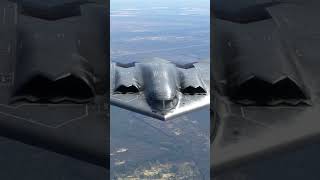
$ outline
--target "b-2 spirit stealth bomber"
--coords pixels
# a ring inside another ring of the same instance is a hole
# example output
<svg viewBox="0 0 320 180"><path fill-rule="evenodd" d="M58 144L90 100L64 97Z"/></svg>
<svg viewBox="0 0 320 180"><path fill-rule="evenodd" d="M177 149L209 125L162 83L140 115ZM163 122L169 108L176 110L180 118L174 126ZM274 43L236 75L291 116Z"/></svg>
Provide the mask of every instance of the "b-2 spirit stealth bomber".
<svg viewBox="0 0 320 180"><path fill-rule="evenodd" d="M210 105L210 62L205 60L198 62L181 65L173 63L163 59L157 58L128 64L123 64L114 62L111 64L110 85L110 100L111 104L149 116L162 120L166 120L171 119L185 113Z"/></svg>

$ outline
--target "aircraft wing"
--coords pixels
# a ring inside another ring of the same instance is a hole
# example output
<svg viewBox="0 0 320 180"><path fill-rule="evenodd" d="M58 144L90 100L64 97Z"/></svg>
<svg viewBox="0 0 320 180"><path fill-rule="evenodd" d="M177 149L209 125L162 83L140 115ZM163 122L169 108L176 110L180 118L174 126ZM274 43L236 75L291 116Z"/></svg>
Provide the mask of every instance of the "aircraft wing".
<svg viewBox="0 0 320 180"><path fill-rule="evenodd" d="M144 91L132 90L136 87L143 86L143 81L142 83L139 77L139 72L136 67L135 63L120 66L115 63L111 63L110 86L110 98L111 104L136 112L149 116L162 120L167 120L192 111L201 108L210 104L210 66L208 61L199 62L193 63L191 68L187 68L182 65L177 65L176 70L181 83L185 88L179 88L185 90L185 92L178 91L178 97L179 101L176 107L168 112L164 114L156 111L152 108L148 102ZM126 87L129 93L116 93L114 89L121 87ZM187 92L189 91L198 91L202 86L206 92L197 93L193 94ZM130 87L132 88L130 91Z"/></svg>
<svg viewBox="0 0 320 180"><path fill-rule="evenodd" d="M319 118L320 110L319 92L320 88L319 70L319 51L316 50L320 42L314 35L320 30L320 26L316 22L319 14L317 10L319 3L309 5L305 2L295 4L285 3L271 6L265 9L269 17L243 24L219 19L215 20L216 24L216 29L214 42L216 46L215 52L217 57L213 63L213 73L215 77L214 88L212 95L214 99L211 108L214 117L211 121L216 131L212 132L211 157L211 169L214 176L227 169L261 158L266 158L276 152L285 152L312 142L319 142L320 134Z"/></svg>

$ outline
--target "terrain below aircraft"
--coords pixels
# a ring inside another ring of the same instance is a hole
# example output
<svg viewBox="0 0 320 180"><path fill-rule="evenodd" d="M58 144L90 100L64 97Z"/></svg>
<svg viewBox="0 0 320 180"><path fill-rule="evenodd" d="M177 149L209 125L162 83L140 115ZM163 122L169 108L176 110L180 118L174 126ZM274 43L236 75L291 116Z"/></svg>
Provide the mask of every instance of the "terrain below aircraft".
<svg viewBox="0 0 320 180"><path fill-rule="evenodd" d="M286 153L294 150L309 143L319 143L320 133L319 119L320 113L320 104L319 97L320 87L319 38L320 26L317 22L320 15L319 10L320 5L319 1L313 1L291 0L287 1L277 0L245 1L227 0L217 0L211 5L214 18L212 25L213 34L212 39L212 79L211 106L212 114L211 124L215 126L211 130L211 169L213 177L218 179L219 175L231 173L228 170L265 158L269 158L278 153Z"/></svg>
<svg viewBox="0 0 320 180"><path fill-rule="evenodd" d="M167 120L203 107L210 105L210 66L209 61L202 61L185 64L178 64L159 58L153 58L155 59L146 60L139 62L135 62L127 64L123 64L114 62L111 64L110 79L110 100L111 104L162 120Z"/></svg>

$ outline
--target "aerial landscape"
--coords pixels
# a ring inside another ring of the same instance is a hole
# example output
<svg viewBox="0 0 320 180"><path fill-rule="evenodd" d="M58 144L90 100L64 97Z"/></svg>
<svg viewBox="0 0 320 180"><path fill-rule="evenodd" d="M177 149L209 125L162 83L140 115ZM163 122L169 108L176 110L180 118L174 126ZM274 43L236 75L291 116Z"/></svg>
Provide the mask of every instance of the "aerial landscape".
<svg viewBox="0 0 320 180"><path fill-rule="evenodd" d="M112 179L210 179L209 161L210 151L210 122L209 107L198 110L175 118L165 122L113 106L110 106L110 178ZM154 58L162 58L180 64L202 61L209 58L210 36L210 5L208 0L201 0L201 3L189 1L145 1L111 0L110 5L110 44L111 62L128 63Z"/></svg>

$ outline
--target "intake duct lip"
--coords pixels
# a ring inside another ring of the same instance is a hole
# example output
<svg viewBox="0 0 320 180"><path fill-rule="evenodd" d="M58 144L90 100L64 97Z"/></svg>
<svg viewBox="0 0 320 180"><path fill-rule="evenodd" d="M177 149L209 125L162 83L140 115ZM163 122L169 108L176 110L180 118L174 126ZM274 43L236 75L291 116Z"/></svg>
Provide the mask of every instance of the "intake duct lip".
<svg viewBox="0 0 320 180"><path fill-rule="evenodd" d="M207 93L205 89L203 87L199 86L195 87L196 86L187 86L189 87L184 87L186 88L181 89L181 92L184 94L192 95L197 94L205 94Z"/></svg>
<svg viewBox="0 0 320 180"><path fill-rule="evenodd" d="M192 95L199 94L206 94L207 92L206 88L205 88L204 84L199 76L198 71L193 64L195 63L192 63L193 69L192 67L186 68L178 68L180 80L180 91L184 94ZM187 66L184 67L188 67L188 64Z"/></svg>
<svg viewBox="0 0 320 180"><path fill-rule="evenodd" d="M126 85L119 85L114 91L115 93L126 94L134 93L138 93L139 91L138 87L134 85L124 86Z"/></svg>
<svg viewBox="0 0 320 180"><path fill-rule="evenodd" d="M21 8L22 14L33 17L52 21L75 16L80 16L81 14L81 10L80 5L89 2L86 0L64 0L60 1L54 0L39 1L31 0L22 0L21 4Z"/></svg>
<svg viewBox="0 0 320 180"><path fill-rule="evenodd" d="M279 104L286 105L297 105L301 104L310 105L310 97L304 88L304 87L297 83L294 79L289 76L283 76L278 79L274 81L268 81L258 77L259 76L252 76L236 86L233 87L229 92L231 99L241 104L248 105L281 105Z"/></svg>
<svg viewBox="0 0 320 180"><path fill-rule="evenodd" d="M278 0L268 2L254 1L246 1L248 2L241 1L237 1L227 0L218 0L215 2L214 9L215 15L217 18L237 23L245 24L252 23L259 21L263 21L264 20L272 18L267 10L267 8L271 7L276 6L283 3Z"/></svg>
<svg viewBox="0 0 320 180"><path fill-rule="evenodd" d="M128 64L127 63L128 67L127 68L126 64L113 63L111 66L111 75L115 76L114 77L114 82L112 82L110 81L111 84L110 89L113 93L128 94L137 93L140 91L140 87L138 81L136 77L136 71L134 67L134 63ZM133 69L129 67L132 65Z"/></svg>
<svg viewBox="0 0 320 180"><path fill-rule="evenodd" d="M91 81L89 77L85 75L81 76L82 75L70 74L69 73L64 75L65 76L57 80L51 79L44 75L36 75L30 79L26 80L26 82L16 89L12 96L11 101L12 102L23 100L31 102L48 103L58 103L66 101L77 103L84 103L90 101L94 96L94 91L93 87L90 82Z"/></svg>
<svg viewBox="0 0 320 180"><path fill-rule="evenodd" d="M77 62L71 67L67 67L53 66L50 68L57 68L55 69L51 69L51 73L44 70L48 68L47 66L43 71L41 67L36 65L37 68L29 69L23 68L23 63L17 65L16 78L15 76L14 89L11 98L11 102L19 101L24 100L32 102L55 103L59 103L64 101L68 101L76 103L83 103L91 101L95 95L95 86L94 88L95 78L92 68L90 66L83 57L73 54L72 59ZM38 61L29 61L29 63L35 63Z"/></svg>
<svg viewBox="0 0 320 180"><path fill-rule="evenodd" d="M311 98L311 90L310 84L305 77L305 73L300 66L300 59L293 51L293 47L284 40L273 22L268 21L264 21L235 27L241 27L238 31L231 34L226 34L226 37L219 44L220 47L229 47L221 55L223 59L222 65L219 66L222 70L221 76L218 82L224 82L219 84L224 94L232 100L243 104L260 105L273 105L288 104L297 105L301 103L310 102ZM261 31L254 31L258 28ZM229 51L232 55L227 55Z"/></svg>

